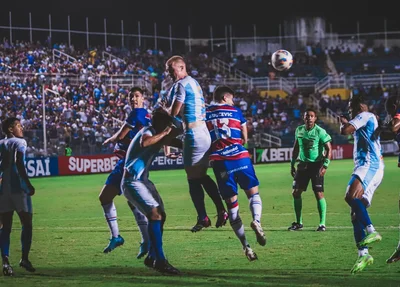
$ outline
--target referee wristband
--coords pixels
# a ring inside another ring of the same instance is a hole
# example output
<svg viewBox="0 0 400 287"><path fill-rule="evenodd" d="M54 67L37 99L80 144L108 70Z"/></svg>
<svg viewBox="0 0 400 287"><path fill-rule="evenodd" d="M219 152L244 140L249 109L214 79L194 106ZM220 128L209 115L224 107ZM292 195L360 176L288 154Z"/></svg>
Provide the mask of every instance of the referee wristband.
<svg viewBox="0 0 400 287"><path fill-rule="evenodd" d="M296 159L292 159L291 161L291 165L293 168L296 162Z"/></svg>
<svg viewBox="0 0 400 287"><path fill-rule="evenodd" d="M330 163L330 159L329 158L325 158L323 161L323 165L325 168L329 168L328 167Z"/></svg>

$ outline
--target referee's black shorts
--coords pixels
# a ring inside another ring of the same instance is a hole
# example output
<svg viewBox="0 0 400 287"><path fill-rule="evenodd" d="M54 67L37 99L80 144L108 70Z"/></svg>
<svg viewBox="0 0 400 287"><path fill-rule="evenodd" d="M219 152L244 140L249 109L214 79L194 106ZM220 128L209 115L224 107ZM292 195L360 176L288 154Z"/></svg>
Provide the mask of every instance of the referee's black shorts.
<svg viewBox="0 0 400 287"><path fill-rule="evenodd" d="M312 188L314 192L324 192L324 177L319 175L319 171L323 164L322 162L300 162L297 166L297 168L293 183L293 188L302 191L306 191L310 180L312 184Z"/></svg>

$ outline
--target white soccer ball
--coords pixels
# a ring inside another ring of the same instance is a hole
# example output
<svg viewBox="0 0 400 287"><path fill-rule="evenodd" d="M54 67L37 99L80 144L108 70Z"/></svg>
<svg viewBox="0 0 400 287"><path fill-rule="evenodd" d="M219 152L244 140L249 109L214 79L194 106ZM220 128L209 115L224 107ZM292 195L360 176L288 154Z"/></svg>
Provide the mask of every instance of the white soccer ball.
<svg viewBox="0 0 400 287"><path fill-rule="evenodd" d="M273 53L271 59L271 63L274 68L279 71L285 71L290 69L293 63L293 57L291 53L286 50L280 49Z"/></svg>

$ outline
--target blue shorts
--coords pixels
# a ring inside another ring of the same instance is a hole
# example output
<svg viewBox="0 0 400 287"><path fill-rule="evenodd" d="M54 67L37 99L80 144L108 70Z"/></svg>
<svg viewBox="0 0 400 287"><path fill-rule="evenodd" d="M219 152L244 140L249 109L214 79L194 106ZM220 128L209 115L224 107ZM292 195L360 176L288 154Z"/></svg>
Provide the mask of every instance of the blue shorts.
<svg viewBox="0 0 400 287"><path fill-rule="evenodd" d="M125 159L120 159L116 164L113 170L108 177L105 183L105 185L110 185L114 186L119 189L119 195L123 194L120 188L123 175L124 171Z"/></svg>
<svg viewBox="0 0 400 287"><path fill-rule="evenodd" d="M215 176L216 177L221 196L224 200L228 199L238 194L237 185L238 183L240 185L241 189L246 190L250 189L259 185L259 182L256 176L254 168L250 158L242 158L244 159L233 160L217 161L213 161L212 165Z"/></svg>

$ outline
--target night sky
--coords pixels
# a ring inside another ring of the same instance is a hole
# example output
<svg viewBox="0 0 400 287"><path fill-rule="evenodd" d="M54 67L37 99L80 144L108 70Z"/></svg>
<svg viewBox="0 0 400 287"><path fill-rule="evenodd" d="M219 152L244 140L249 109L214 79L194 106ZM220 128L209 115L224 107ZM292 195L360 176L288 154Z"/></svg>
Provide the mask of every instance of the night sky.
<svg viewBox="0 0 400 287"><path fill-rule="evenodd" d="M331 0L275 1L233 0L229 1L223 0L186 1L176 0L163 1L153 0L140 1L110 0L106 1L76 0L31 1L19 0L2 1L0 12L0 26L8 26L8 12L12 12L13 25L29 27L28 13L32 12L32 22L34 27L49 28L48 14L52 14L52 29L67 29L67 15L71 16L71 29L84 31L86 27L85 16L89 17L90 31L104 32L104 18L107 18L107 31L121 33L121 20L124 20L125 33L137 34L138 28L138 21L141 21L141 33L152 35L154 31L154 22L157 22L157 35L169 37L168 24L172 24L174 37L187 37L190 24L193 38L209 37L210 25L213 26L215 37L224 35L225 24L232 25L236 37L253 36L253 24L257 24L257 36L279 36L279 24L291 17L314 16L324 17L336 33L356 33L358 20L360 24L360 33L384 31L384 18L387 18L387 31L400 31L400 21L397 14L397 9L393 6L396 1L389 1Z"/></svg>

